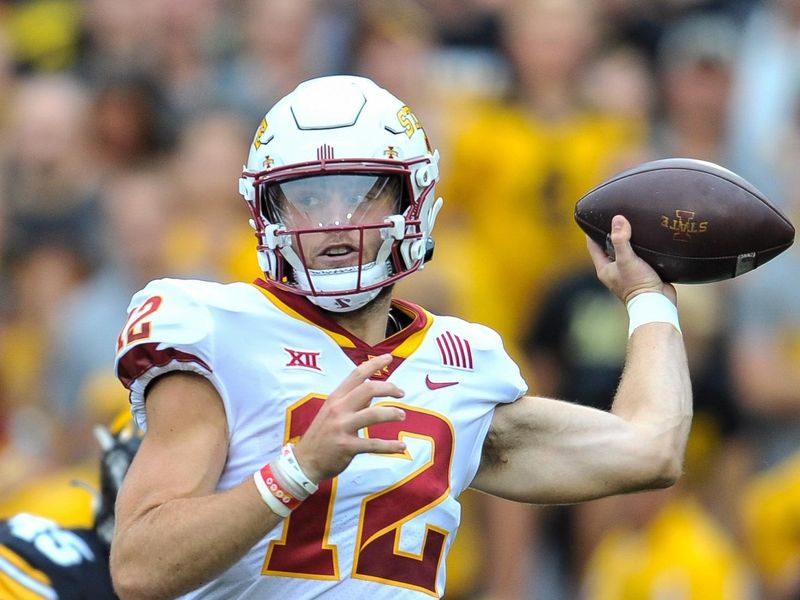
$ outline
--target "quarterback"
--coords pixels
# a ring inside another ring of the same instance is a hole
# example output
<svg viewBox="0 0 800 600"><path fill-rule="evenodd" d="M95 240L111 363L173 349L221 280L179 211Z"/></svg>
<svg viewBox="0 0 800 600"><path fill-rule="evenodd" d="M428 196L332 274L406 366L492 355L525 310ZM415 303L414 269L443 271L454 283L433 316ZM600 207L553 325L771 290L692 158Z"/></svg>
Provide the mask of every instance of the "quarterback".
<svg viewBox="0 0 800 600"><path fill-rule="evenodd" d="M255 134L239 187L250 211L264 281L228 284L165 279L152 282L133 297L117 346L117 375L129 390L134 417L146 433L119 495L110 570L116 591L123 598L359 598L384 599L441 597L445 589L445 559L460 522L459 494L469 487L523 503L563 503L670 485L679 476L691 417L691 391L673 289L631 251L629 222L616 216L612 236L615 261L596 245L589 248L600 279L629 307L631 333L626 369L610 413L526 394L526 384L493 330L392 298L392 283L420 269L433 254L432 230L443 201L435 196L439 157L411 109L366 78L335 76L305 81L268 111Z"/></svg>

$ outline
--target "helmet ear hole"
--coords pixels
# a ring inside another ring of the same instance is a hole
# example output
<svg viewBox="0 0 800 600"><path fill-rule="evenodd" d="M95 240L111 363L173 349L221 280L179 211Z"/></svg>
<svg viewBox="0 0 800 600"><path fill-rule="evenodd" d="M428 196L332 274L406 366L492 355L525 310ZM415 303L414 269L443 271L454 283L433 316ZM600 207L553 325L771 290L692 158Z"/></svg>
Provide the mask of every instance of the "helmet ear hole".
<svg viewBox="0 0 800 600"><path fill-rule="evenodd" d="M426 263L433 259L433 257L435 246L435 240L431 237L427 237L425 244L425 249L424 258L423 262Z"/></svg>

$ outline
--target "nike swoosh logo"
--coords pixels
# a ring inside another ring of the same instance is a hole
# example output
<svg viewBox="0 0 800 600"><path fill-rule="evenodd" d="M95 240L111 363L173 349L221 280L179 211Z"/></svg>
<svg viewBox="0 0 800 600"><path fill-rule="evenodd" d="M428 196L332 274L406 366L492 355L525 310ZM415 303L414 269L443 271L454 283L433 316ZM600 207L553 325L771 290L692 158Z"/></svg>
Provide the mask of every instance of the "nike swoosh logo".
<svg viewBox="0 0 800 600"><path fill-rule="evenodd" d="M458 381L444 382L432 382L429 376L430 375L426 375L425 383L429 390L434 390L449 387L455 385L459 383Z"/></svg>

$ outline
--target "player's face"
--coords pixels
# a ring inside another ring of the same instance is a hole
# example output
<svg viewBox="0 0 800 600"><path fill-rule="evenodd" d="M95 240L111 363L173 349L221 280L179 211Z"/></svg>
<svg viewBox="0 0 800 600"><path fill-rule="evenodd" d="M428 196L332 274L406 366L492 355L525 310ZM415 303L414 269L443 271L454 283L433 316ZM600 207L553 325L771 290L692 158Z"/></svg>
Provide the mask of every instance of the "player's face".
<svg viewBox="0 0 800 600"><path fill-rule="evenodd" d="M312 269L327 269L358 265L371 262L375 259L382 240L379 228L359 230L346 228L353 226L372 225L384 225L387 216L397 213L399 208L401 184L398 178L390 176L359 174L337 174L316 176L273 184L268 191L268 202L276 210L274 217L288 229L306 231L294 234L293 246L301 248L306 266ZM362 234L363 238L363 257L359 260Z"/></svg>

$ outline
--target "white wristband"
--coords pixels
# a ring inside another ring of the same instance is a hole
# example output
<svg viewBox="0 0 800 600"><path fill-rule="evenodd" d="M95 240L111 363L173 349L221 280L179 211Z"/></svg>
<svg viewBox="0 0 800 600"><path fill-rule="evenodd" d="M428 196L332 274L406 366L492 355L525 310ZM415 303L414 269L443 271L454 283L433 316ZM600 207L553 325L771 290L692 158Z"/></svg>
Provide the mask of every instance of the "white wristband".
<svg viewBox="0 0 800 600"><path fill-rule="evenodd" d="M629 317L629 338L636 328L647 323L659 322L671 324L678 332L682 333L679 322L677 307L663 294L656 292L646 292L637 295L626 304Z"/></svg>
<svg viewBox="0 0 800 600"><path fill-rule="evenodd" d="M296 459L293 450L293 443L287 443L283 448L278 458L274 463L273 468L279 476L290 481L299 486L305 491L306 496L301 498L302 499L315 493L318 489L318 484L314 482L304 473Z"/></svg>

